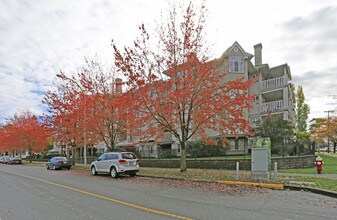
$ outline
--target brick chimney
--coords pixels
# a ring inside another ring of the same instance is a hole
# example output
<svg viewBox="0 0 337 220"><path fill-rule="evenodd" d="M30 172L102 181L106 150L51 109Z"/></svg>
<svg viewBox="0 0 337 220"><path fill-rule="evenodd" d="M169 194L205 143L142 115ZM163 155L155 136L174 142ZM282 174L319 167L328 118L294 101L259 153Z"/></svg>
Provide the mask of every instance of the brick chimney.
<svg viewBox="0 0 337 220"><path fill-rule="evenodd" d="M116 78L115 81L115 93L118 94L122 94L122 79L118 78Z"/></svg>
<svg viewBox="0 0 337 220"><path fill-rule="evenodd" d="M262 65L262 44L260 43L256 45L254 45L255 61L255 66L258 66Z"/></svg>

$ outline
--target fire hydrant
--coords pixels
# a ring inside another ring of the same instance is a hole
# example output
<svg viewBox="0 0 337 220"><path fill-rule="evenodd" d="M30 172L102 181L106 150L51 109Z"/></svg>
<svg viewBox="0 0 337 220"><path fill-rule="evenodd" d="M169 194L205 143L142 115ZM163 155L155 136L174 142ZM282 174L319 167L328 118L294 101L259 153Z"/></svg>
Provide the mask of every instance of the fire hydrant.
<svg viewBox="0 0 337 220"><path fill-rule="evenodd" d="M315 163L317 172L319 174L321 174L323 165L324 164L323 160L319 155L316 159Z"/></svg>

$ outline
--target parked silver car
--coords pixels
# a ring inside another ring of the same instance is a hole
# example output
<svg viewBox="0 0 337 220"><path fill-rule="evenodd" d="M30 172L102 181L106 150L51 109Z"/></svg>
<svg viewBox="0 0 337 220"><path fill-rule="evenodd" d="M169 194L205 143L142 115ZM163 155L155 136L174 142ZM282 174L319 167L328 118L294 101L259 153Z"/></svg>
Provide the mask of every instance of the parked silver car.
<svg viewBox="0 0 337 220"><path fill-rule="evenodd" d="M12 165L13 164L22 164L22 160L18 157L16 156L14 157L9 157L9 159L7 163Z"/></svg>
<svg viewBox="0 0 337 220"><path fill-rule="evenodd" d="M4 156L3 158L3 162L4 164L8 164L10 159L10 156Z"/></svg>
<svg viewBox="0 0 337 220"><path fill-rule="evenodd" d="M136 175L136 174L139 170L139 160L135 154L131 152L110 152L102 155L95 161L91 163L91 171L92 175L96 175L98 173L108 173L112 176L110 177L116 178L121 174L127 174L131 176L132 177Z"/></svg>

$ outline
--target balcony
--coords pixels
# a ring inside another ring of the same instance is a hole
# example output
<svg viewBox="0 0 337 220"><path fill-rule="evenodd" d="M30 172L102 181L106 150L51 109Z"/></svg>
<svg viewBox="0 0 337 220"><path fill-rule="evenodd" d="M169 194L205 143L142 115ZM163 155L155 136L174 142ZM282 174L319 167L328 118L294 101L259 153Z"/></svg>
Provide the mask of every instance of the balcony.
<svg viewBox="0 0 337 220"><path fill-rule="evenodd" d="M275 89L281 87L282 87L288 84L288 78L285 74L284 76L272 79L266 80L261 81L261 89L262 91Z"/></svg>
<svg viewBox="0 0 337 220"><path fill-rule="evenodd" d="M262 103L261 109L261 113L272 112L279 111L285 109L285 105L283 100L279 100L281 101L278 101Z"/></svg>

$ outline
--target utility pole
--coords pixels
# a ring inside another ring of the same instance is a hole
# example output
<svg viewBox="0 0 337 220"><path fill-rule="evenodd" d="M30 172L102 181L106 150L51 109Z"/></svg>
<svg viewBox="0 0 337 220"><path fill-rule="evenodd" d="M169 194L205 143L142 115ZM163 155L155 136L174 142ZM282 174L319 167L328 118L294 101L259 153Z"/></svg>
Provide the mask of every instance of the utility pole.
<svg viewBox="0 0 337 220"><path fill-rule="evenodd" d="M328 154L330 151L330 138L329 131L330 117L330 113L336 112L333 110L327 110L329 111L325 111L323 112L328 113L328 121L327 125L328 135Z"/></svg>

